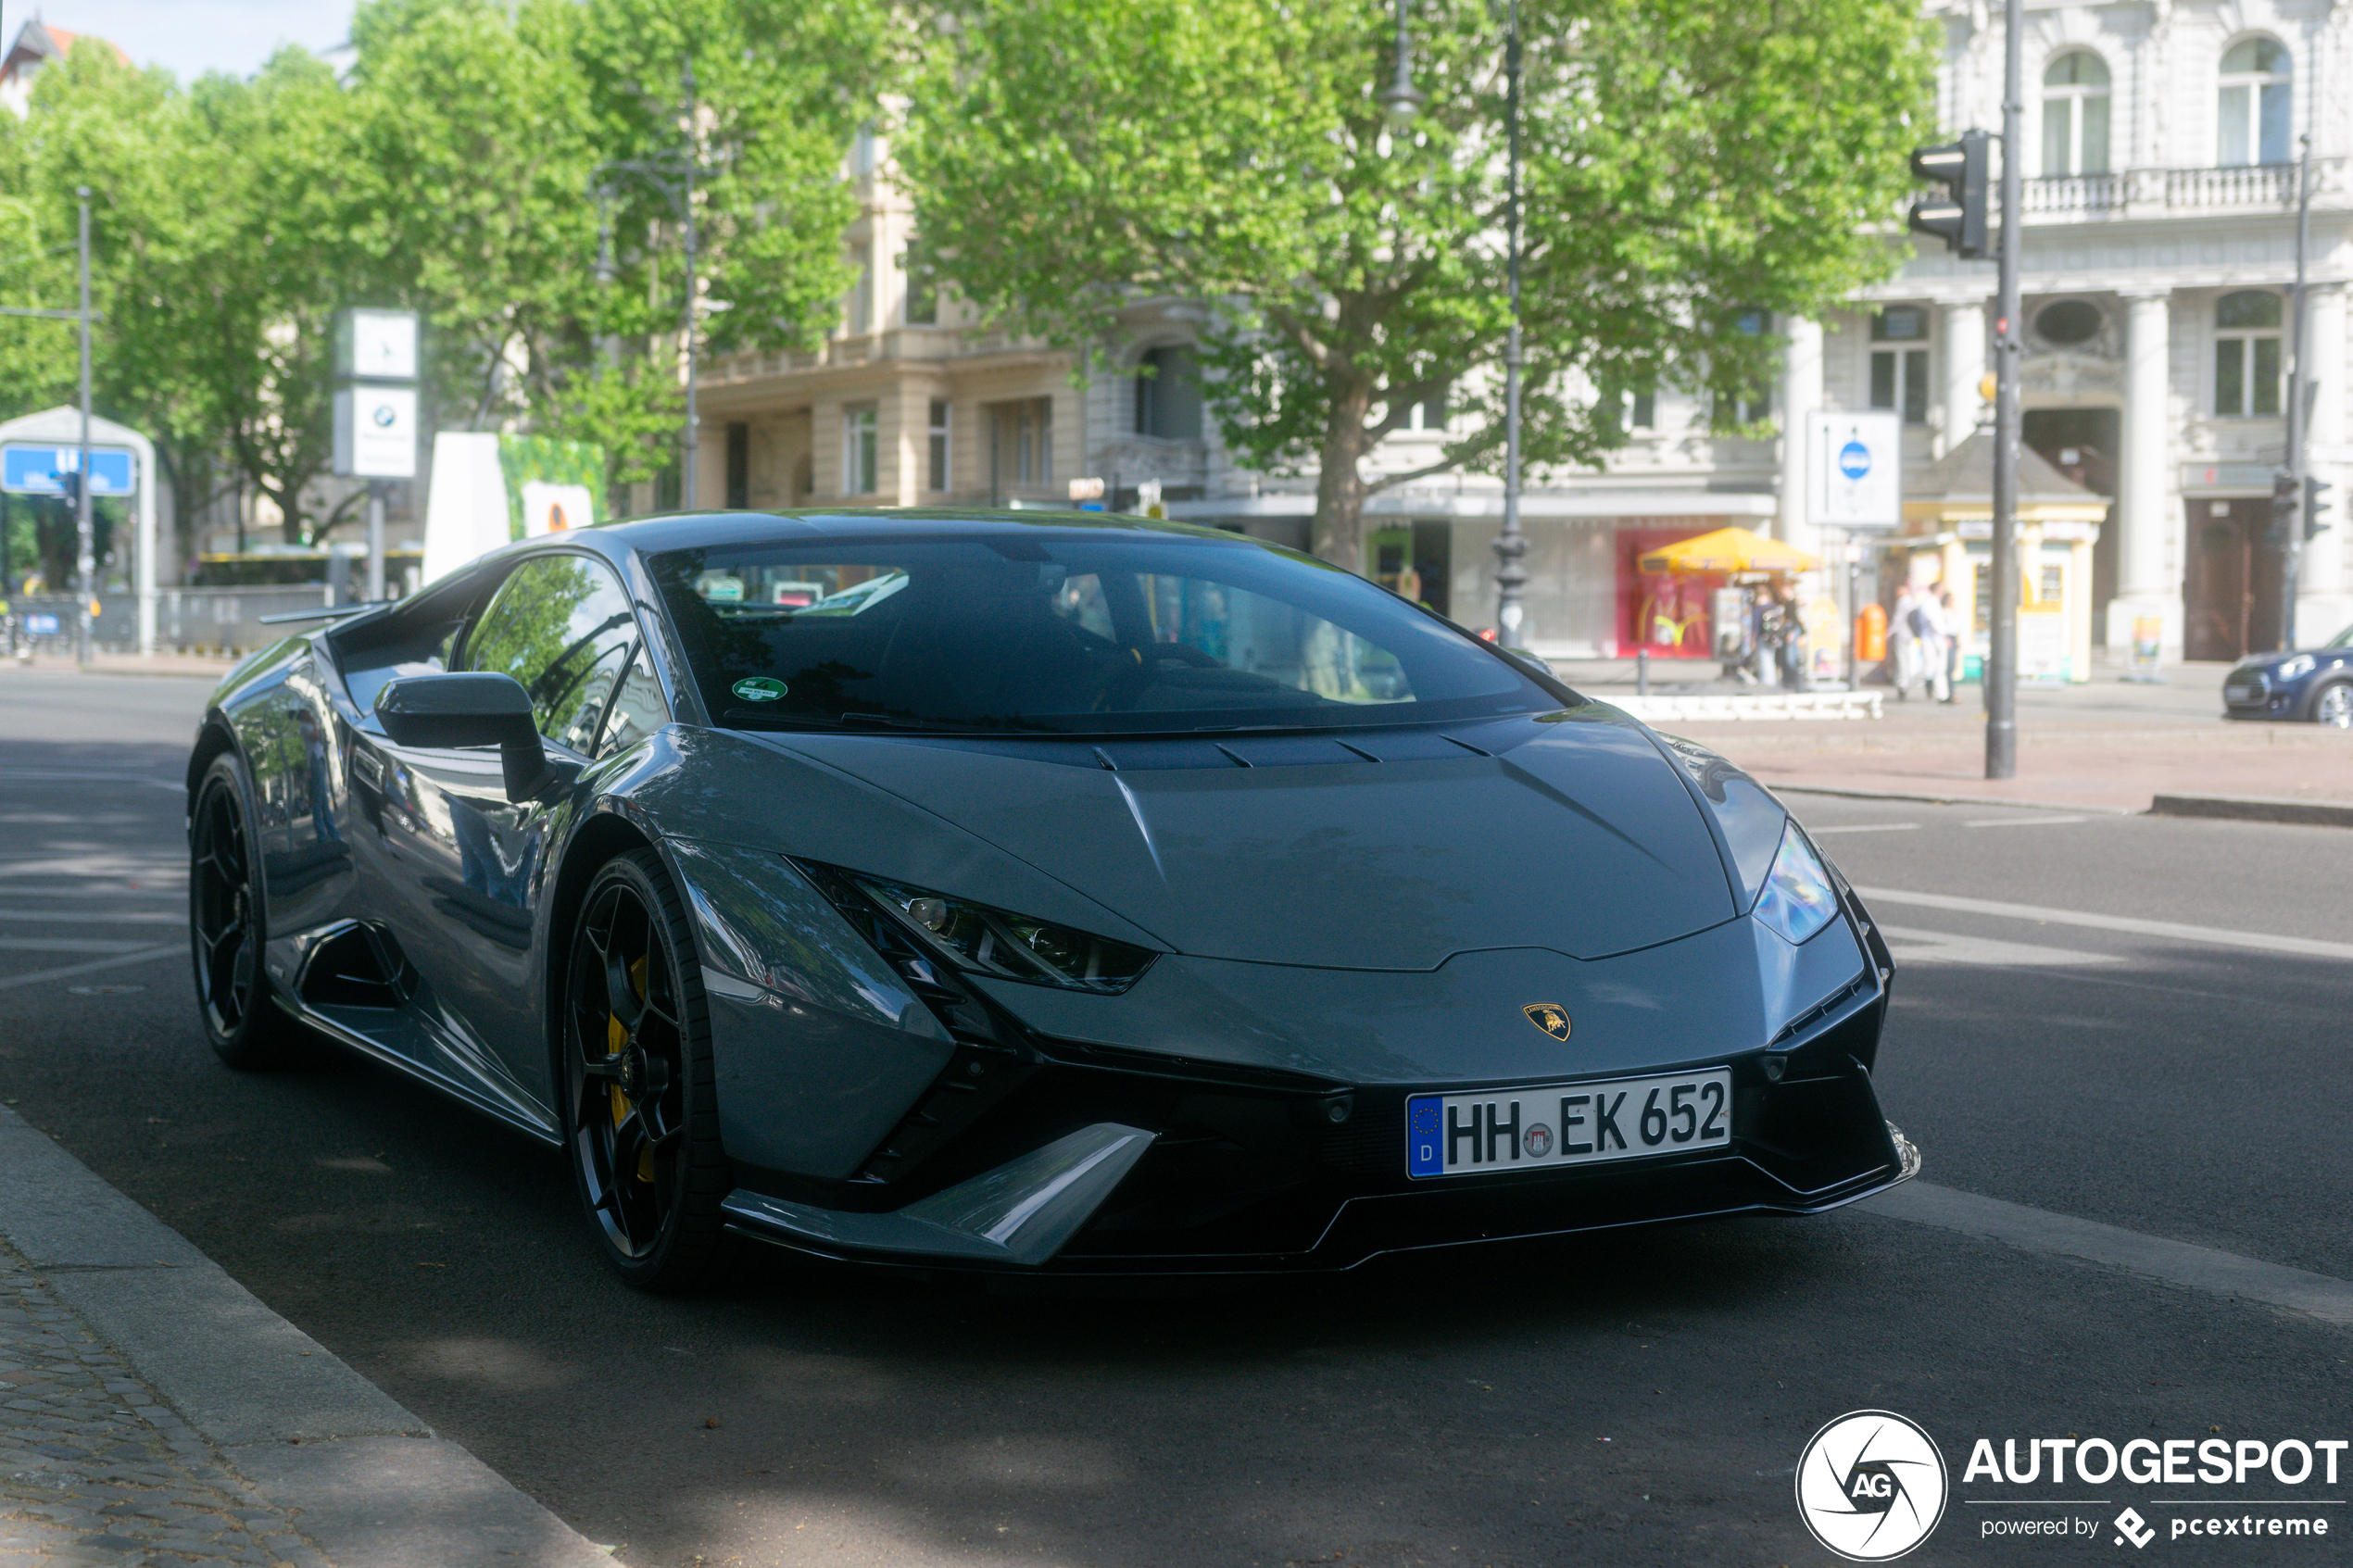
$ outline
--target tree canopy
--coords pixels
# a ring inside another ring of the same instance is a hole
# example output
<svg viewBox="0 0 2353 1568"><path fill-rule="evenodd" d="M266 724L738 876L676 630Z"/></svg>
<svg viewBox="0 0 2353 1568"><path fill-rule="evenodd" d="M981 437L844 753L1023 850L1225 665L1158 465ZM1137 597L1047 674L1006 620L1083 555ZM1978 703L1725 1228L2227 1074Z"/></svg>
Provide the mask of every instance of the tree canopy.
<svg viewBox="0 0 2353 1568"><path fill-rule="evenodd" d="M694 161L701 259L699 328L712 348L808 346L824 335L849 277L840 238L856 207L838 171L850 134L869 117L895 57L889 14L862 0L366 0L353 19L354 64L341 76L301 50L284 50L249 81L212 74L186 87L87 41L37 82L30 116L0 119L0 303L71 306L76 187L92 188L98 403L149 433L184 510L238 480L277 503L290 540L312 540L342 517L321 509L315 483L331 465L333 318L345 306L410 307L423 318L423 412L431 429L522 428L602 444L617 485L674 462L686 300L679 207L660 187ZM0 320L0 416L68 400L75 379L70 325ZM598 270L600 223L610 222L610 270Z"/></svg>
<svg viewBox="0 0 2353 1568"><path fill-rule="evenodd" d="M1414 0L1408 14L1413 80L1427 98L1407 133L1391 136L1377 95L1390 81L1396 31L1389 0L972 0L940 26L898 152L924 220L921 257L995 320L1099 358L1116 341L1121 311L1155 295L1209 302L1204 386L1227 443L1249 465L1279 472L1317 465L1316 554L1356 569L1367 495L1438 470L1501 465L1501 360L1509 318L1504 272L1506 79L1501 8L1478 0ZM1912 0L1528 0L1522 5L1525 454L1531 467L1590 463L1624 440L1614 395L1664 383L1715 392L1729 410L1767 374L1780 345L1759 315L1817 313L1894 263L1875 235L1909 182L1904 156L1930 107L1932 60ZM1448 397L1453 435L1431 468L1368 475L1365 459L1420 403Z"/></svg>

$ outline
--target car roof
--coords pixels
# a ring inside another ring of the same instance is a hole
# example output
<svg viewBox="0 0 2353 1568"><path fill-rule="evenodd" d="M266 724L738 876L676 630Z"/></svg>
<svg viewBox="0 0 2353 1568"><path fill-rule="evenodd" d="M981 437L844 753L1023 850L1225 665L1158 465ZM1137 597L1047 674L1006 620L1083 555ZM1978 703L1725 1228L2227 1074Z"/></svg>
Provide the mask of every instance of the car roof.
<svg viewBox="0 0 2353 1568"><path fill-rule="evenodd" d="M1173 521L1110 513L1066 510L997 511L980 508L894 508L890 509L812 509L774 512L736 511L676 515L613 523L567 533L562 539L616 558L630 551L645 556L680 548L844 540L887 539L895 535L953 533L975 538L1084 533L1140 533L1234 543L1245 537L1233 532ZM534 543L550 545L557 536L542 535Z"/></svg>

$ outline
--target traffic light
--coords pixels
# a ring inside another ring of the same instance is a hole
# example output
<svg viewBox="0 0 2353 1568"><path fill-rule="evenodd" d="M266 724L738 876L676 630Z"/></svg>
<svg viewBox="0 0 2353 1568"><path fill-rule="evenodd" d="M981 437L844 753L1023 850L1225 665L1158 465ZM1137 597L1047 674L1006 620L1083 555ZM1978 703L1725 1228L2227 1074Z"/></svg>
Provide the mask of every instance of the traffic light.
<svg viewBox="0 0 2353 1568"><path fill-rule="evenodd" d="M2331 508L2330 504L2320 499L2321 494L2334 487L2314 477L2307 476L2303 483L2304 520L2303 537L2308 542L2331 526L2318 521L2319 514Z"/></svg>
<svg viewBox="0 0 2353 1568"><path fill-rule="evenodd" d="M1943 184L1947 194L1943 196L1924 196L1915 201L1908 211L1909 230L1944 239L1950 250L1966 259L1985 259L1993 254L1989 240L1990 133L1971 129L1956 143L1915 149L1909 164L1916 177Z"/></svg>
<svg viewBox="0 0 2353 1568"><path fill-rule="evenodd" d="M2271 521L2266 532L2265 546L2274 550L2285 550L2292 536L2292 530L2301 497L2301 485L2292 474L2278 474L2275 478L2271 506Z"/></svg>

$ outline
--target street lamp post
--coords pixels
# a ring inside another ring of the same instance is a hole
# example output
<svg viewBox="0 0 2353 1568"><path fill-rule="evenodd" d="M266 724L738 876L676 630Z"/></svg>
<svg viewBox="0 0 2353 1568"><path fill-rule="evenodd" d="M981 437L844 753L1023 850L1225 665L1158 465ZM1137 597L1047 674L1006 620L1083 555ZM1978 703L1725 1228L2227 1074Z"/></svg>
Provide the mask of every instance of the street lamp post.
<svg viewBox="0 0 2353 1568"><path fill-rule="evenodd" d="M1994 780L2015 777L2017 766L2016 699L2020 587L2017 545L2017 492L2021 434L2020 403L2022 220L2022 0L2007 0L2000 205L2001 216L1996 340L1996 418L1993 469L1990 639L1985 677L1986 723L1983 776Z"/></svg>
<svg viewBox="0 0 2353 1568"><path fill-rule="evenodd" d="M1493 546L1497 557L1497 640L1507 646L1521 646L1526 639L1524 589L1529 576L1522 563L1529 546L1521 523L1521 384L1523 359L1521 293L1521 221L1519 192L1521 151L1520 105L1522 69L1518 0L1509 0L1505 41L1507 149L1506 231L1509 320L1505 350L1505 468L1503 525ZM1378 96L1393 133L1402 133L1421 106L1424 96L1415 89L1411 79L1406 0L1396 0L1396 42L1393 81Z"/></svg>
<svg viewBox="0 0 2353 1568"><path fill-rule="evenodd" d="M686 299L684 314L686 408L681 458L681 506L689 512L698 507L698 230L696 208L696 175L699 168L696 86L691 58L682 64L686 145L675 158L609 160L598 165L592 177L598 201L608 207L617 194L620 177L634 177L664 197L681 222L686 279ZM600 226L599 282L609 284L612 277L609 218Z"/></svg>
<svg viewBox="0 0 2353 1568"><path fill-rule="evenodd" d="M79 596L77 648L78 663L85 668L91 663L95 579L94 529L91 491L93 457L92 443L93 410L91 349L90 187L79 187L79 247L80 445L77 478L77 556Z"/></svg>

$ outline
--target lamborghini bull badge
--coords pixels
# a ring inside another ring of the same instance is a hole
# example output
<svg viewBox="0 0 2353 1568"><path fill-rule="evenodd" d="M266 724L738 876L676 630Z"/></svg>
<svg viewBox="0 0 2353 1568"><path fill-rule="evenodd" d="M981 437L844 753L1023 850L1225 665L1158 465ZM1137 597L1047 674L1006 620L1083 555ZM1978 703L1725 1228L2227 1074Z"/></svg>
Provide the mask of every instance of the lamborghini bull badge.
<svg viewBox="0 0 2353 1568"><path fill-rule="evenodd" d="M1571 1022L1566 1010L1556 1004L1541 1003L1525 1006L1522 1010L1532 1023L1557 1040L1567 1041L1571 1035Z"/></svg>

